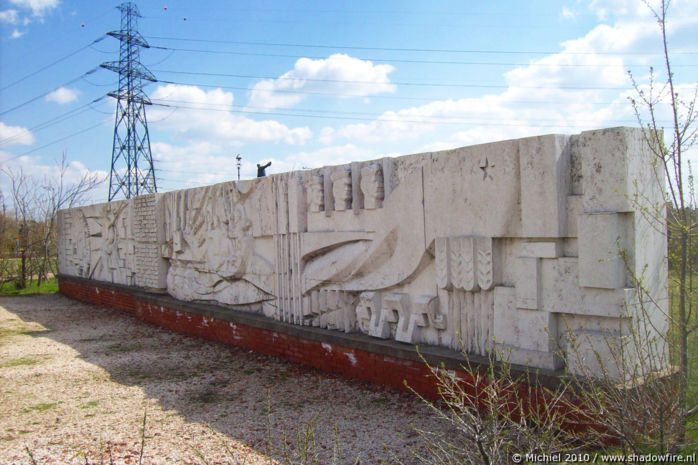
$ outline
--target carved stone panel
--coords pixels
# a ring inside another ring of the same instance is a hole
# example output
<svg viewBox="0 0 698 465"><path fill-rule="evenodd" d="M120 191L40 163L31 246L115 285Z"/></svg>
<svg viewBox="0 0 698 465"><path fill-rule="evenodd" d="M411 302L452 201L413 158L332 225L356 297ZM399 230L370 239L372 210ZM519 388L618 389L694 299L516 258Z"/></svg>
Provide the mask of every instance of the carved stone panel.
<svg viewBox="0 0 698 465"><path fill-rule="evenodd" d="M359 331L374 337L432 344L486 356L493 347L493 338L505 340L511 361L552 369L561 366L543 333L562 337L562 320L576 333L588 328L600 331L641 315L641 295L631 285L638 276L660 306L667 304L666 238L647 219L642 208L627 199L648 199L650 206L662 200L663 192L640 130L617 128L567 136L542 136L420 154L280 174L71 209L59 212L58 265L62 274L164 291L181 300L211 303L238 311L258 312L293 325L305 325L340 331ZM669 325L660 313L652 315L652 329L660 332ZM570 367L581 371L578 361L566 360Z"/></svg>
<svg viewBox="0 0 698 465"><path fill-rule="evenodd" d="M311 176L307 184L308 196L308 208L310 212L317 212L324 211L325 207L324 194L324 180L322 174L316 174Z"/></svg>
<svg viewBox="0 0 698 465"><path fill-rule="evenodd" d="M382 169L380 165L375 163L364 167L361 170L361 188L364 198L364 208L369 210L381 208L384 196L384 185Z"/></svg>
<svg viewBox="0 0 698 465"><path fill-rule="evenodd" d="M467 291L476 291L478 288L476 273L475 249L476 243L474 237L453 237L449 238L451 277L454 287Z"/></svg>
<svg viewBox="0 0 698 465"><path fill-rule="evenodd" d="M352 194L351 171L349 167L345 167L334 170L331 175L332 189L336 211L342 211L351 209L352 205Z"/></svg>

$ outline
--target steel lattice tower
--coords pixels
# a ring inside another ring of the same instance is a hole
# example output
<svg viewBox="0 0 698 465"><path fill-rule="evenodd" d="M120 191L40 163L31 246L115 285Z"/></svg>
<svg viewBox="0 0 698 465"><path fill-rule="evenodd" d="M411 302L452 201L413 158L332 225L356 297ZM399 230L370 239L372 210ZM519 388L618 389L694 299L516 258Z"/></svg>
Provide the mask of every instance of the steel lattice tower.
<svg viewBox="0 0 698 465"><path fill-rule="evenodd" d="M149 48L147 43L137 30L137 19L141 16L134 2L124 2L118 8L121 12L121 31L112 31L107 34L120 40L120 50L119 61L103 63L101 67L119 73L119 90L108 94L117 100L108 201L113 200L121 190L127 199L136 196L157 191L145 107L152 104L143 91L142 80L157 82L152 73L140 63L140 47Z"/></svg>

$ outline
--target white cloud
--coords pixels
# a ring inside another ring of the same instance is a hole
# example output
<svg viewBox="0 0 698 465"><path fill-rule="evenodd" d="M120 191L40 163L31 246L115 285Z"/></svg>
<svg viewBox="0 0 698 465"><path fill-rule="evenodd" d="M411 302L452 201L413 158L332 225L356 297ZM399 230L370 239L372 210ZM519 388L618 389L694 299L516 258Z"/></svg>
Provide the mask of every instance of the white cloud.
<svg viewBox="0 0 698 465"><path fill-rule="evenodd" d="M274 173L305 169L315 168L330 165L336 165L348 163L354 161L366 160L379 157L373 150L365 148L360 148L352 144L345 144L336 146L324 147L320 149L312 151L303 151L292 154L283 159L272 159L272 166L268 169L267 173Z"/></svg>
<svg viewBox="0 0 698 465"><path fill-rule="evenodd" d="M0 145L29 145L33 144L35 140L33 134L26 128L18 126L8 126L1 122L0 123Z"/></svg>
<svg viewBox="0 0 698 465"><path fill-rule="evenodd" d="M34 16L42 17L46 13L51 10L55 8L60 4L60 0L10 0L11 3L19 7L31 10Z"/></svg>
<svg viewBox="0 0 698 465"><path fill-rule="evenodd" d="M567 19L567 20L574 19L577 15L575 12L569 9L565 6L563 6L561 14L562 18Z"/></svg>
<svg viewBox="0 0 698 465"><path fill-rule="evenodd" d="M15 24L18 22L18 13L17 11L13 9L9 9L9 10L0 11L0 23Z"/></svg>
<svg viewBox="0 0 698 465"><path fill-rule="evenodd" d="M395 69L390 65L374 65L371 61L358 59L344 54L334 54L325 59L318 59L300 58L295 64L294 68L276 79L261 81L254 86L249 100L248 107L257 109L270 110L276 108L293 106L308 96L302 92L315 92L323 94L360 97L379 93L394 92L396 88L387 75Z"/></svg>
<svg viewBox="0 0 698 465"><path fill-rule="evenodd" d="M648 15L636 8L632 10L613 10L625 15L613 25L601 24L582 37L562 43L562 52L549 55L508 71L503 76L509 88L500 93L473 98L435 101L424 105L385 112L373 121L324 129L321 135L321 143L335 143L340 140L368 142L415 140L428 134L436 134L435 140L424 144L424 150L433 150L500 139L555 132L571 133L598 127L626 124L636 125L632 110L624 94L630 85L627 73L628 64L622 59L622 53L647 50L649 44L657 45L657 25ZM684 16L684 23L695 23L698 16L691 13ZM595 2L599 12L608 6L613 0Z"/></svg>
<svg viewBox="0 0 698 465"><path fill-rule="evenodd" d="M16 29L15 28L10 36L11 39L17 39L21 37L26 34L26 32L22 32Z"/></svg>
<svg viewBox="0 0 698 465"><path fill-rule="evenodd" d="M156 175L160 189L163 185L167 188L182 188L206 185L233 179L235 169L233 157L216 155L223 150L219 145L206 141L195 141L183 146L179 146L162 142L153 142L151 147Z"/></svg>
<svg viewBox="0 0 698 465"><path fill-rule="evenodd" d="M60 159L47 163L39 157L26 156L16 157L11 153L0 151L0 165L7 170L17 173L21 170L24 174L38 180L40 184L46 184L42 181L52 182L56 180L57 169ZM76 184L83 176L95 175L99 181L106 180L108 173L102 170L90 170L78 161L68 161L68 165L64 175L64 184L67 186ZM106 201L108 183L103 183L85 196L84 201L88 204ZM10 195L11 189L10 181L7 175L0 173L0 189L5 195L5 201L8 208L12 208Z"/></svg>
<svg viewBox="0 0 698 465"><path fill-rule="evenodd" d="M77 100L77 92L73 90L63 87L61 87L48 94L45 98L46 101L54 102L60 104L66 104L71 102Z"/></svg>
<svg viewBox="0 0 698 465"><path fill-rule="evenodd" d="M151 144L157 178L162 181L157 185L167 190L207 185L237 179L237 169L233 151L219 145L208 142L199 141L180 146L159 142ZM370 149L358 147L353 144L336 145L315 150L295 152L283 158L279 157L252 158L243 154L241 170L241 179L248 179L256 176L256 164L271 161L272 165L265 172L269 174L347 163L353 161L384 157Z"/></svg>
<svg viewBox="0 0 698 465"><path fill-rule="evenodd" d="M329 126L322 129L318 138L318 141L323 144L330 144L332 140L335 130L335 129Z"/></svg>
<svg viewBox="0 0 698 465"><path fill-rule="evenodd" d="M215 140L234 145L255 141L279 142L294 145L302 145L313 135L308 127L291 128L274 120L257 121L234 113L233 94L219 89L206 91L194 86L168 84L157 88L150 96L154 103L161 103L181 107L173 112L169 108L153 107L149 112L149 119L155 127L174 130L191 140Z"/></svg>

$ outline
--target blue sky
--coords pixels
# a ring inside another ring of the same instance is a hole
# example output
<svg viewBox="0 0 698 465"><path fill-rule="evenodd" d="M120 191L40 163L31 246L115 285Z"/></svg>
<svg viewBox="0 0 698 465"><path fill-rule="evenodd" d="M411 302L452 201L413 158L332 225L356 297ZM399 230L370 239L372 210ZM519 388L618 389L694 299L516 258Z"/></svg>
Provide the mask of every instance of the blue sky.
<svg viewBox="0 0 698 465"><path fill-rule="evenodd" d="M141 13L138 29L152 47L141 51L141 60L159 80L144 87L154 104L146 109L159 190L163 191L236 179L235 154L243 154L242 178L255 176L255 163L272 160L271 173L385 156L415 153L548 133L576 133L588 129L637 124L627 97L632 93L627 71L646 84L649 66L662 70L660 34L645 5L639 0L461 2L402 0L335 2L311 0L221 1L136 1ZM117 74L98 67L101 62L118 60L119 41L104 34L120 28L119 1L0 0L0 166L50 177L54 161L65 151L71 164L71 178L87 170L107 175L111 160L115 101L105 94L117 88ZM669 18L669 39L679 91L687 97L698 79L698 1L674 0ZM94 201L107 200L107 182L94 194ZM7 193L7 180L1 179L0 188ZM667 112L660 116L669 124Z"/></svg>

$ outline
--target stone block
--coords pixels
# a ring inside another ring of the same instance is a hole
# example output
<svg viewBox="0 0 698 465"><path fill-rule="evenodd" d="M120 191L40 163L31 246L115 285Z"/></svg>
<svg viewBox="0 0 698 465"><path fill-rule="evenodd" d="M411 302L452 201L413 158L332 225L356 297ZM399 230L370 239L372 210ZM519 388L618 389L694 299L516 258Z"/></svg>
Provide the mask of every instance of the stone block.
<svg viewBox="0 0 698 465"><path fill-rule="evenodd" d="M578 216L579 250L579 286L584 287L590 287L612 289L625 287L627 282L626 268L633 268L634 253L633 242L632 214L606 213L586 213Z"/></svg>
<svg viewBox="0 0 698 465"><path fill-rule="evenodd" d="M563 247L561 239L556 241L536 242L524 242L521 249L520 256L522 257L537 258L556 258L562 256Z"/></svg>
<svg viewBox="0 0 698 465"><path fill-rule="evenodd" d="M578 229L577 224L579 215L583 213L583 195L570 195L567 199L567 237L578 237Z"/></svg>
<svg viewBox="0 0 698 465"><path fill-rule="evenodd" d="M539 309L541 302L541 260L537 258L532 258L520 257L518 261L516 287L516 307L524 309Z"/></svg>
<svg viewBox="0 0 698 465"><path fill-rule="evenodd" d="M604 331L577 330L566 337L566 362L569 372L575 375L588 376L614 381L622 379L633 372L637 366L637 352L632 348L632 336Z"/></svg>
<svg viewBox="0 0 698 465"><path fill-rule="evenodd" d="M540 368L550 370L557 370L563 367L565 362L563 358L556 352L550 352L529 350L518 347L505 344L496 344L494 348L498 359L514 365L518 365L533 368Z"/></svg>
<svg viewBox="0 0 698 465"><path fill-rule="evenodd" d="M597 212L630 212L637 209L636 201L647 202L652 205L662 202L664 174L657 172L656 161L646 145L640 128L619 127L581 132L578 148L582 163L582 178L584 211L588 213Z"/></svg>
<svg viewBox="0 0 698 465"><path fill-rule="evenodd" d="M557 348L557 318L555 314L543 311L520 309L515 306L513 289L505 287L495 287L494 304L494 339L498 344L502 344L531 351L544 352L555 352Z"/></svg>
<svg viewBox="0 0 698 465"><path fill-rule="evenodd" d="M446 151L432 154L429 163L424 164L424 204L426 236L426 242L430 243L437 237L467 236L494 237L520 237L521 231L520 180L518 146L517 141L505 141Z"/></svg>
<svg viewBox="0 0 698 465"><path fill-rule="evenodd" d="M521 208L522 236L527 237L564 237L566 233L566 203L567 197L570 192L570 152L568 148L569 137L557 135L548 135L519 139L520 168L521 176ZM545 208L540 207L545 204Z"/></svg>

